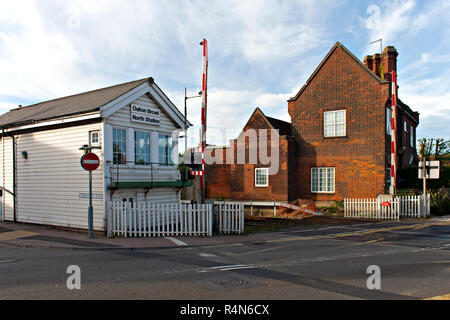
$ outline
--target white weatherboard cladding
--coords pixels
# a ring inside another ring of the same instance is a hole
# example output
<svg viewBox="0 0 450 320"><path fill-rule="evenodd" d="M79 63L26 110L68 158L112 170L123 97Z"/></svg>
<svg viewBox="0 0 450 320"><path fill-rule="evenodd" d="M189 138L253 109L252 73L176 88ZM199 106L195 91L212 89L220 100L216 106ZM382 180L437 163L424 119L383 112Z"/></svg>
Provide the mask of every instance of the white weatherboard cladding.
<svg viewBox="0 0 450 320"><path fill-rule="evenodd" d="M17 165L16 179L17 183L17 221L30 223L54 225L75 228L87 229L87 214L89 200L85 198L79 199L79 193L88 193L88 171L83 170L80 164L80 159L83 153L79 149L83 144L88 144L90 131L99 130L101 139L102 124L98 123L37 132L24 134L17 136L17 149L16 153ZM93 199L94 213L94 230L105 230L105 208L103 199ZM103 166L93 172L93 194L100 194L104 193ZM101 165L103 159L102 150L94 150L101 160ZM27 151L28 158L24 159L21 155L21 151Z"/></svg>
<svg viewBox="0 0 450 320"><path fill-rule="evenodd" d="M0 210L4 211L4 219L8 221L13 221L13 209L14 199L12 195L13 189L13 157L12 149L13 147L12 138L6 136L0 143L0 183L4 187L2 199L0 198L2 201ZM10 191L12 193L7 192L6 190Z"/></svg>
<svg viewBox="0 0 450 320"><path fill-rule="evenodd" d="M131 113L130 109L130 105L127 105L118 111L106 118L106 123L111 124L116 126L131 127L138 129L149 130L156 130L161 132L165 132L171 134L173 130L177 129L176 125L168 116L147 94L133 101L132 103L140 106L152 108L160 110L160 125L153 125L149 124L132 122L130 117Z"/></svg>
<svg viewBox="0 0 450 320"><path fill-rule="evenodd" d="M120 128L126 130L127 138L127 165L120 165L118 169L119 175L119 182L130 181L138 182L139 181L150 181L152 177L152 167L153 169L153 181L174 181L179 180L179 172L176 166L159 166L157 163L159 158L158 141L158 133L170 135L178 128L175 123L157 103L147 94L145 94L131 103L144 107L151 108L160 110L160 125L155 125L143 123L132 122L130 117L131 111L129 104L123 107L105 119L106 128L104 130L109 132L105 137L105 150L112 150L112 128ZM134 164L134 130L144 131L150 133L150 156L153 166L140 166ZM110 183L110 178L117 179L117 166L111 167L112 154L107 156L108 163L105 167L105 171L108 186ZM177 146L174 142L174 153L177 152Z"/></svg>
<svg viewBox="0 0 450 320"><path fill-rule="evenodd" d="M157 203L174 203L179 202L178 194L178 190L175 188L153 188L149 190L147 194L141 189L133 189L120 189L115 192L113 196L113 201L121 200L124 198L132 198L136 201L149 201Z"/></svg>

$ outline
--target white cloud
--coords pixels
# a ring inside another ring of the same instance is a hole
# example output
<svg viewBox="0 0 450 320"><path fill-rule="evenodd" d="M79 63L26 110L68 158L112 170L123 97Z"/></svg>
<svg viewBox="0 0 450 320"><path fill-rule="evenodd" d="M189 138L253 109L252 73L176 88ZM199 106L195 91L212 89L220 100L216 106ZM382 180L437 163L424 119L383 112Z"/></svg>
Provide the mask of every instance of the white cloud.
<svg viewBox="0 0 450 320"><path fill-rule="evenodd" d="M370 41L374 41L378 39L382 39L384 43L392 42L398 34L403 32L411 28L413 21L411 15L416 5L416 0L394 0L396 1L383 2L383 6L370 5L366 13L370 15L364 19L361 18L366 28L369 28L369 37ZM368 45L366 49L366 53L373 53L373 45Z"/></svg>
<svg viewBox="0 0 450 320"><path fill-rule="evenodd" d="M338 17L358 9L352 2L343 7L336 1L251 1L227 0L208 3L205 9L204 1L148 1L72 0L67 2L24 0L20 2L2 0L0 9L0 112L18 104L27 104L153 75L159 86L183 109L183 87L189 87L192 95L199 91L201 75L201 49L198 44L203 37L207 38L210 45L209 107L208 112L209 128L233 128L226 138L235 138L255 108L259 107L269 116L289 121L286 100L297 92L335 41L345 40L349 33L344 30L357 30L358 20L342 26L340 22L354 20ZM413 107L417 105L422 117L430 117L448 109L448 67L449 57L445 50L449 45L441 45L432 51L426 46L427 51L400 70L402 99ZM404 35L427 29L430 25L449 24L442 17L450 12L450 4L446 2L439 5L431 4L419 9L421 4L414 0L399 0L391 2L385 1L380 6L381 29L371 29L365 43L382 37L385 44L397 39ZM188 100L190 120L196 124L200 124L200 99ZM423 48L418 41L407 46L420 53ZM352 47L358 47L357 43L343 43ZM363 7L361 15L368 14Z"/></svg>

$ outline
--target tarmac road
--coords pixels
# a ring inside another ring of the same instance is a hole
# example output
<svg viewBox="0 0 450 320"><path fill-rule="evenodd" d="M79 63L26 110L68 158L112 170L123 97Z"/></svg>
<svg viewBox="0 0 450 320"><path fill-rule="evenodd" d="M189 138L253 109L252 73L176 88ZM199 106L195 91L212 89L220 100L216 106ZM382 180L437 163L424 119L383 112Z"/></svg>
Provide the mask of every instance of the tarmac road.
<svg viewBox="0 0 450 320"><path fill-rule="evenodd" d="M263 241L165 249L68 250L64 249L27 248L0 244L0 299L224 299L228 300L251 299L417 299L433 298L440 299L450 299L450 220L430 223L397 222L377 223L351 223L296 225L273 232L261 232ZM65 284L69 276L66 272L68 265L78 265L81 270L81 290L69 290ZM381 290L368 290L366 284L369 275L366 268L371 265L378 265L381 271Z"/></svg>

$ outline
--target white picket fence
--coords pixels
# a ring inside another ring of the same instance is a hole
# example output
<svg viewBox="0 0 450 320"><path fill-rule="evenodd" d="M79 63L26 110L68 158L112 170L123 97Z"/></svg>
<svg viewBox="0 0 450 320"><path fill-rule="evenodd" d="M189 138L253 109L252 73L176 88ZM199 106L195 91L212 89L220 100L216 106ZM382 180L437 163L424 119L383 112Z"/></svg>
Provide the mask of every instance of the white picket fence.
<svg viewBox="0 0 450 320"><path fill-rule="evenodd" d="M398 220L400 218L398 209L399 205L399 200L394 198L390 203L390 206L382 206L383 201L378 198L347 199L347 197L344 201L344 217L353 218L381 219Z"/></svg>
<svg viewBox="0 0 450 320"><path fill-rule="evenodd" d="M207 204L196 205L190 204L139 202L135 203L118 201L110 201L108 204L108 236L131 237L154 237L177 236L212 236L213 228L213 205Z"/></svg>
<svg viewBox="0 0 450 320"><path fill-rule="evenodd" d="M216 205L214 210L214 204L204 204L198 205L192 204L140 202L135 203L118 201L108 201L108 208L107 218L108 234L109 237L155 237L178 236L213 236L214 218L219 232L227 234L235 233L240 234L244 232L244 206L241 204L224 204Z"/></svg>
<svg viewBox="0 0 450 320"><path fill-rule="evenodd" d="M344 216L350 218L362 218L388 220L398 220L404 217L412 217L417 218L422 217L426 217L430 215L430 195L427 195L426 199L422 196L406 196L394 197L388 200L384 200L379 198L348 199L344 199ZM387 202L390 204L383 207L383 203L387 204Z"/></svg>
<svg viewBox="0 0 450 320"><path fill-rule="evenodd" d="M415 196L404 196L400 197L400 218L408 217L415 218L426 217L430 216L430 194L427 194L425 198L421 195Z"/></svg>
<svg viewBox="0 0 450 320"><path fill-rule="evenodd" d="M221 233L229 234L233 233L242 234L244 231L244 205L241 203L219 202L215 201L215 213L216 223L218 224L218 228Z"/></svg>

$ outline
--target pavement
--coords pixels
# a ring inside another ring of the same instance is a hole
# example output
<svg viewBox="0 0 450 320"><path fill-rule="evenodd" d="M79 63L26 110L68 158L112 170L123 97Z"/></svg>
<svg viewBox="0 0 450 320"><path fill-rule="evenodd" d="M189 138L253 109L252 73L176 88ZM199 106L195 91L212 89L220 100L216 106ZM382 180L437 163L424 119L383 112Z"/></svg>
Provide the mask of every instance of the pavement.
<svg viewBox="0 0 450 320"><path fill-rule="evenodd" d="M142 238L109 238L96 232L93 238L87 237L87 232L68 230L63 230L53 227L34 225L0 222L0 243L7 245L12 245L24 247L37 248L63 249L84 250L103 250L126 249L147 249L168 248L184 246L217 245L245 241L259 241L259 235L246 236L248 235L220 235L212 237L164 237Z"/></svg>

